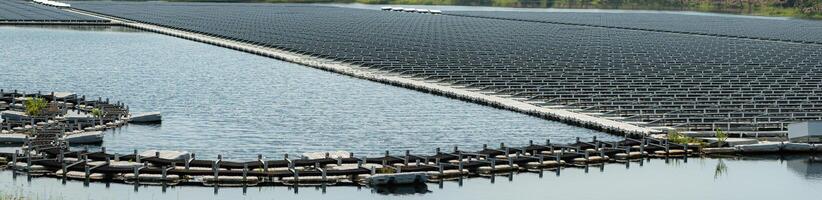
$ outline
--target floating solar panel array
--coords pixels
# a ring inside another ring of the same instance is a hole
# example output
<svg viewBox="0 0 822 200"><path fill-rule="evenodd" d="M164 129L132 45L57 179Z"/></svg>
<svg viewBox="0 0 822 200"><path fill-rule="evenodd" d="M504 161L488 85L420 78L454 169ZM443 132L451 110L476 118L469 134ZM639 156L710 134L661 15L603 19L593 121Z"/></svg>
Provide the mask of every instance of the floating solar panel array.
<svg viewBox="0 0 822 200"><path fill-rule="evenodd" d="M464 16L478 17L563 24L570 24L617 28L670 32L716 36L738 37L758 39L822 44L822 21L740 16L700 14L652 13L591 12L525 12L509 11L495 12L473 11L461 11L457 12L448 12L448 14Z"/></svg>
<svg viewBox="0 0 822 200"><path fill-rule="evenodd" d="M108 21L97 18L64 11L58 8L36 3L32 1L16 0L2 0L0 3L0 22L78 22L104 22Z"/></svg>
<svg viewBox="0 0 822 200"><path fill-rule="evenodd" d="M410 76L478 89L484 92L506 95L538 105L561 108L650 127L671 127L695 131L710 131L721 128L727 131L785 131L787 123L810 119L822 119L822 55L820 45L686 34L481 18L356 9L310 5L274 4L148 3L74 2L73 7L90 11L153 24L242 41L355 64L393 74Z"/></svg>

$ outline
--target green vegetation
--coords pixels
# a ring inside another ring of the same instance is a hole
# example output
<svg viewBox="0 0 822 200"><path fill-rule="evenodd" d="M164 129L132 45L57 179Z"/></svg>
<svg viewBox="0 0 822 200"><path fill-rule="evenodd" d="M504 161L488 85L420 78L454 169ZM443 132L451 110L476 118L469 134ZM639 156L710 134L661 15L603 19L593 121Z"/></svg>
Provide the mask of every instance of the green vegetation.
<svg viewBox="0 0 822 200"><path fill-rule="evenodd" d="M381 174L387 174L396 173L396 172L393 168L383 167L384 168L380 168L376 170L376 173Z"/></svg>
<svg viewBox="0 0 822 200"><path fill-rule="evenodd" d="M102 117L105 114L101 109L97 108L93 108L91 111L91 115L98 118Z"/></svg>
<svg viewBox="0 0 822 200"><path fill-rule="evenodd" d="M728 138L728 134L724 132L720 129L716 129L716 136L720 147L723 146Z"/></svg>
<svg viewBox="0 0 822 200"><path fill-rule="evenodd" d="M26 198L18 196L4 194L0 194L0 200L25 200Z"/></svg>
<svg viewBox="0 0 822 200"><path fill-rule="evenodd" d="M702 141L699 139L692 137L687 136L683 134L676 130L669 130L667 137L668 141L673 143L680 144L693 144L695 143L700 145L701 146L705 146L706 144Z"/></svg>
<svg viewBox="0 0 822 200"><path fill-rule="evenodd" d="M25 113L30 116L36 116L40 115L47 106L47 102L45 99L41 98L29 98L31 99L27 99L24 103L25 107Z"/></svg>
<svg viewBox="0 0 822 200"><path fill-rule="evenodd" d="M749 15L794 17L818 19L822 19L822 0L166 0L170 1L181 1L192 2L196 1L209 2L259 2L282 3L352 3L375 4L398 4L421 5L454 5L477 6L518 7L531 8L569 8L592 9L618 9L641 10L667 10L712 12ZM124 0L128 1L140 1L138 0Z"/></svg>
<svg viewBox="0 0 822 200"><path fill-rule="evenodd" d="M5 191L0 191L0 200L28 200L32 198L25 197L22 193L22 191L11 192Z"/></svg>
<svg viewBox="0 0 822 200"><path fill-rule="evenodd" d="M726 174L727 174L727 166L722 159L719 159L717 164L715 168L715 174L714 178L716 179Z"/></svg>
<svg viewBox="0 0 822 200"><path fill-rule="evenodd" d="M26 186L20 185L15 185L0 189L0 200L58 200L65 199L58 193L57 195L53 194L35 193L28 190L21 188Z"/></svg>

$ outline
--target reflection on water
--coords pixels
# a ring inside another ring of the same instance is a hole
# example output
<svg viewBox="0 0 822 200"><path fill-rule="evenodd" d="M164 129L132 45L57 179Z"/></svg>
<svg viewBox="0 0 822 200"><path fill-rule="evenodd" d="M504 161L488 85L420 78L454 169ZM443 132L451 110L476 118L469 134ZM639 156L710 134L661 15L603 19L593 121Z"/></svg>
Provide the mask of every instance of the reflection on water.
<svg viewBox="0 0 822 200"><path fill-rule="evenodd" d="M378 186L372 188L372 192L385 195L404 195L423 194L431 192L428 188L428 184L412 184L410 185L388 186Z"/></svg>
<svg viewBox="0 0 822 200"><path fill-rule="evenodd" d="M806 156L798 155L782 157L778 156L767 156L714 158L692 158L687 161L679 159L652 159L620 164L615 163L585 168L566 168L562 170L503 174L498 176L470 178L411 186L373 188L353 186L304 186L296 187L274 186L252 187L227 187L171 186L167 187L96 183L85 184L81 181L68 180L64 182L60 179L17 176L7 170L0 171L0 192L16 192L42 198L63 199L270 199L274 197L278 199L542 199L549 197L592 199L623 199L627 200L646 199L686 200L699 199L740 199L749 200L782 198L799 199L818 199L818 189L822 187L822 181L819 177L822 166L818 161L820 156ZM718 166L725 166L721 178L715 179ZM727 173L727 169L733 169L735 173Z"/></svg>
<svg viewBox="0 0 822 200"><path fill-rule="evenodd" d="M717 161L714 177L714 179L716 179L723 176L727 174L727 166L721 158Z"/></svg>
<svg viewBox="0 0 822 200"><path fill-rule="evenodd" d="M786 156L785 161L788 168L789 169L798 175L803 177L807 179L822 180L822 155L806 156Z"/></svg>

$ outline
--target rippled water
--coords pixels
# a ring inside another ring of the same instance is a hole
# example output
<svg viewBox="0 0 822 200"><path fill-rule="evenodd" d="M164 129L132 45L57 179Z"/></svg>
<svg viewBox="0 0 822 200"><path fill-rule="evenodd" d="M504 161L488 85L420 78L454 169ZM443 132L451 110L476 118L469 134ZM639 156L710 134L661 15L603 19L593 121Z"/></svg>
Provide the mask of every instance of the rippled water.
<svg viewBox="0 0 822 200"><path fill-rule="evenodd" d="M522 173L511 176L498 176L493 179L485 178L471 178L460 181L451 181L440 184L435 183L414 187L388 188L376 188L345 186L328 187L324 190L317 187L301 187L296 189L287 187L260 187L240 188L217 188L193 186L181 186L165 188L157 186L138 186L119 184L90 183L86 188L81 181L68 181L64 185L60 179L50 178L30 178L19 175L15 178L10 171L0 171L0 180L9 180L0 183L0 187L12 193L43 199L247 199L456 199L598 199L621 200L654 199L679 200L710 199L735 200L801 199L818 199L818 191L822 186L822 158L805 156L769 157L691 158L686 161L655 159L627 164L608 164L601 167L562 169L559 174L553 171L544 171L542 175L535 173Z"/></svg>
<svg viewBox="0 0 822 200"><path fill-rule="evenodd" d="M275 157L283 153L331 150L345 150L376 155L386 149L431 153L435 147L449 147L458 144L466 148L478 148L483 143L496 144L500 142L522 144L532 139L571 142L576 136L616 139L603 133L565 125L519 114L357 79L257 56L165 36L119 28L72 28L0 27L0 88L51 91L71 91L95 97L100 96L123 101L136 111L163 111L165 122L158 126L131 125L107 133L104 144L110 151L129 152L133 149L164 149L185 150L208 156L223 154L236 159L248 159L260 153ZM768 199L817 199L822 182L822 159L818 156L762 156L758 157L691 158L686 161L654 159L626 164L610 164L586 169L567 168L557 172L530 173L427 184L415 187L379 188L345 186L324 188L314 187L273 187L219 188L188 186L164 187L81 182L16 175L10 170L0 170L0 193L43 199L542 199L550 198L601 199L664 199L681 200L702 199L745 200Z"/></svg>
<svg viewBox="0 0 822 200"><path fill-rule="evenodd" d="M358 79L245 53L162 35L121 28L99 27L93 28L0 27L0 88L33 91L68 91L93 97L102 97L124 102L134 111L159 111L163 113L163 124L158 126L132 125L107 133L103 145L110 151L129 153L134 150L160 149L189 151L208 158L221 154L230 159L248 159L260 154L278 158L284 153L342 150L363 154L381 154L384 150L430 153L437 147L450 148L456 145L466 149L479 149L483 143L497 145L501 142L508 144L525 144L529 140L541 141L570 142L576 137L616 139L603 133L506 111Z"/></svg>

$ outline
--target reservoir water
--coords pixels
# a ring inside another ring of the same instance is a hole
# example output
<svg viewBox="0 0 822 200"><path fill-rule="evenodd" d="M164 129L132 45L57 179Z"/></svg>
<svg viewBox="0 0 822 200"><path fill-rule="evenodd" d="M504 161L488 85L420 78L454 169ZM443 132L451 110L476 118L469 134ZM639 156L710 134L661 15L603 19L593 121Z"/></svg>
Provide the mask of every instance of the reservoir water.
<svg viewBox="0 0 822 200"><path fill-rule="evenodd" d="M0 88L33 91L68 91L125 102L135 111L160 111L164 113L164 124L154 126L132 125L107 133L103 145L110 151L129 153L134 149L186 150L209 158L221 153L231 159L250 159L260 153L274 158L286 153L336 150L345 150L363 154L379 154L384 150L430 153L437 147L448 148L456 144L468 149L479 149L483 143L495 145L501 142L516 145L532 140L573 141L575 137L618 139L603 133L437 96L352 78L272 59L156 34L115 27L0 27ZM584 199L745 199L818 199L818 188L822 188L822 160L819 156L793 155L780 156L671 159L653 159L625 164L612 164L587 168L568 168L555 172L509 174L504 176L473 178L401 188L337 187L264 187L236 188L135 186L126 184L89 183L15 175L11 170L0 170L0 193L30 197L34 199L544 199L558 197Z"/></svg>
<svg viewBox="0 0 822 200"><path fill-rule="evenodd" d="M103 145L110 151L124 153L152 149L189 151L210 159L221 153L226 159L253 159L258 153L270 157L281 157L283 153L296 154L308 152L342 150L362 154L377 155L389 150L399 153L408 150L418 153L432 153L438 147L449 149L456 145L466 149L480 149L482 144L497 145L502 142L513 145L525 144L530 140L540 141L571 142L577 137L587 138L597 136L606 140L615 138L604 133L438 96L353 78L286 62L168 36L118 27L0 27L0 88L25 90L29 92L67 91L85 95L90 98L102 97L126 103L133 112L158 111L163 113L164 122L158 126L131 125L106 133Z"/></svg>

